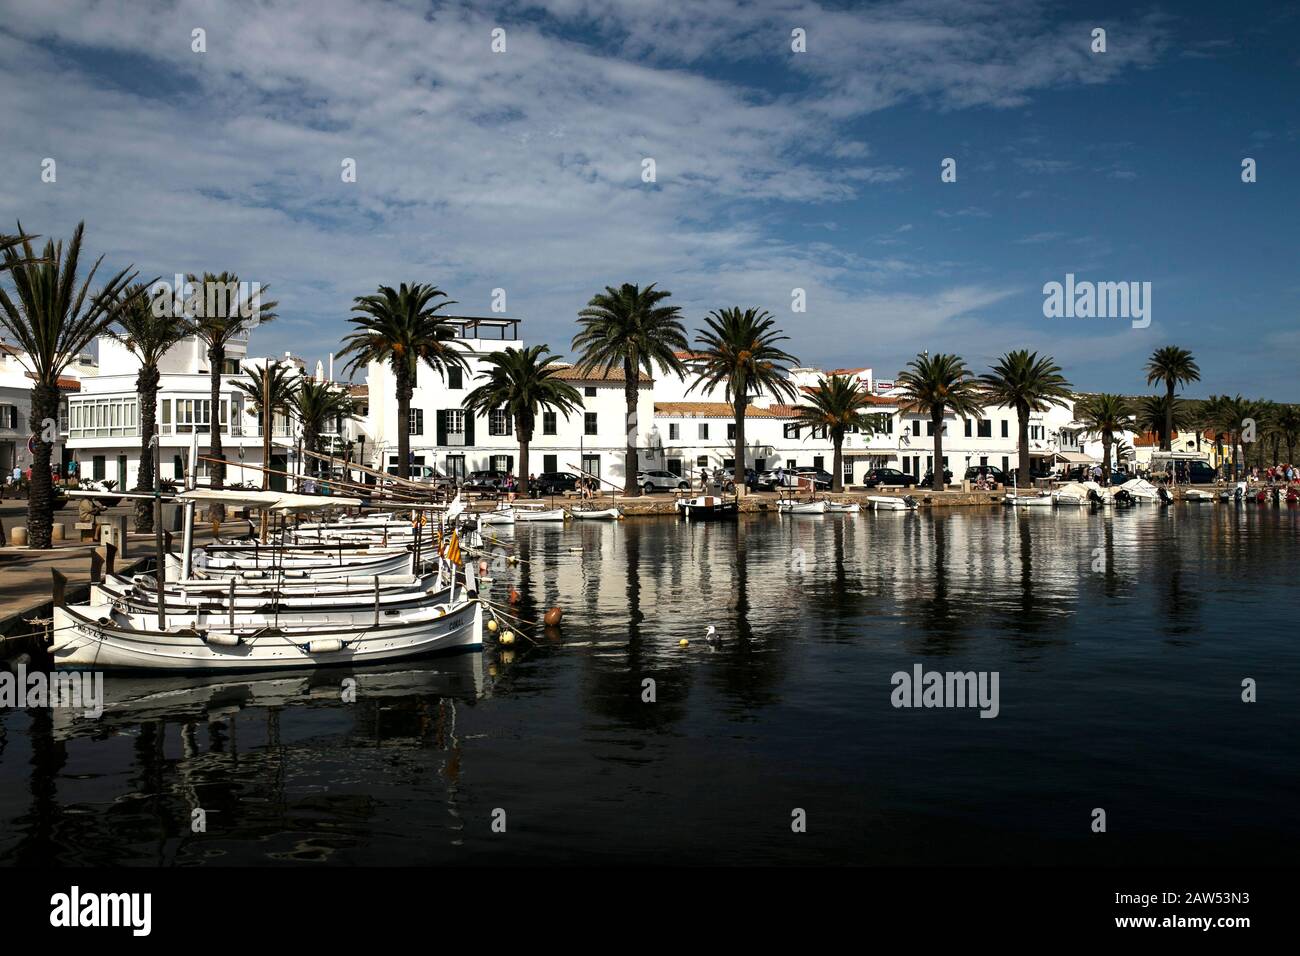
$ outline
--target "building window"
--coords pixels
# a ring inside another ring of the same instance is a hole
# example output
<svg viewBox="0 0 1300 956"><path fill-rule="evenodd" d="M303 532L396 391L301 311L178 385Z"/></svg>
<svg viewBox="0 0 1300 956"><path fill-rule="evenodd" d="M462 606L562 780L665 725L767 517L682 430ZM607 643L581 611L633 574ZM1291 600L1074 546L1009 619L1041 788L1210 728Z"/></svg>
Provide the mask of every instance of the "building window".
<svg viewBox="0 0 1300 956"><path fill-rule="evenodd" d="M669 441L675 441L680 439L680 426L676 423L670 423L668 427L669 429Z"/></svg>
<svg viewBox="0 0 1300 956"><path fill-rule="evenodd" d="M704 468L708 466L708 459L707 455L702 455L697 457L696 462L697 467Z"/></svg>
<svg viewBox="0 0 1300 956"><path fill-rule="evenodd" d="M795 423L787 423L783 425L783 437L788 440L799 438L799 425Z"/></svg>
<svg viewBox="0 0 1300 956"><path fill-rule="evenodd" d="M489 412L489 435L494 436L503 436L512 434L512 423L509 416L505 410L501 409L494 409Z"/></svg>
<svg viewBox="0 0 1300 956"><path fill-rule="evenodd" d="M584 414L584 434L588 436L593 436L597 434L597 414L593 412L588 412Z"/></svg>
<svg viewBox="0 0 1300 956"><path fill-rule="evenodd" d="M1008 472L1009 468L1009 460L1008 456L1002 456L1002 462L1001 467L1004 474Z"/></svg>
<svg viewBox="0 0 1300 956"><path fill-rule="evenodd" d="M701 440L707 440L709 437L709 425L706 423L702 423L698 425L698 438Z"/></svg>
<svg viewBox="0 0 1300 956"><path fill-rule="evenodd" d="M736 437L736 423L727 423L727 440L734 441Z"/></svg>
<svg viewBox="0 0 1300 956"><path fill-rule="evenodd" d="M408 431L410 435L423 435L423 409L413 408L409 410Z"/></svg>
<svg viewBox="0 0 1300 956"><path fill-rule="evenodd" d="M583 454L581 461L581 470L587 475L599 479L600 475L600 456L596 454Z"/></svg>
<svg viewBox="0 0 1300 956"><path fill-rule="evenodd" d="M1009 437L1009 422L1004 418L1001 422L1001 437L1005 438Z"/></svg>
<svg viewBox="0 0 1300 956"><path fill-rule="evenodd" d="M912 436L919 438L922 434L922 423L919 419L912 423Z"/></svg>
<svg viewBox="0 0 1300 956"><path fill-rule="evenodd" d="M557 434L557 413L553 411L543 411L542 417L543 435L549 435L553 436Z"/></svg>
<svg viewBox="0 0 1300 956"><path fill-rule="evenodd" d="M463 388L463 371L461 367L453 365L448 367L446 371L447 388L451 390L459 390Z"/></svg>
<svg viewBox="0 0 1300 956"><path fill-rule="evenodd" d="M490 466L491 470L509 473L513 471L513 456L505 455L492 455L490 461Z"/></svg>
<svg viewBox="0 0 1300 956"><path fill-rule="evenodd" d="M824 470L824 456L814 456L813 461L813 467L819 470Z"/></svg>
<svg viewBox="0 0 1300 956"><path fill-rule="evenodd" d="M983 438L992 438L992 422L988 419L983 419L978 422L978 437Z"/></svg>
<svg viewBox="0 0 1300 956"><path fill-rule="evenodd" d="M445 412L447 427L448 434L463 434L464 430L464 412L460 409L450 409Z"/></svg>
<svg viewBox="0 0 1300 956"><path fill-rule="evenodd" d="M547 454L543 456L543 473L552 473L556 472L558 468L557 455L553 454Z"/></svg>
<svg viewBox="0 0 1300 956"><path fill-rule="evenodd" d="M597 393L596 387L592 386L585 386L584 389L584 397L596 397Z"/></svg>
<svg viewBox="0 0 1300 956"><path fill-rule="evenodd" d="M466 476L466 464L464 455L458 454L456 455L448 455L445 460L446 475L454 480L463 480Z"/></svg>
<svg viewBox="0 0 1300 956"><path fill-rule="evenodd" d="M79 400L70 402L68 408L68 427L69 437L133 437L138 435L138 406L136 397ZM8 420L5 407L0 407L0 427L4 427ZM14 419L16 428L16 408L12 408Z"/></svg>
<svg viewBox="0 0 1300 956"><path fill-rule="evenodd" d="M971 419L967 418L964 422L965 432L964 430L965 437L972 437L972 423Z"/></svg>
<svg viewBox="0 0 1300 956"><path fill-rule="evenodd" d="M933 420L928 420L926 423L926 435L933 437L935 430L935 424Z"/></svg>

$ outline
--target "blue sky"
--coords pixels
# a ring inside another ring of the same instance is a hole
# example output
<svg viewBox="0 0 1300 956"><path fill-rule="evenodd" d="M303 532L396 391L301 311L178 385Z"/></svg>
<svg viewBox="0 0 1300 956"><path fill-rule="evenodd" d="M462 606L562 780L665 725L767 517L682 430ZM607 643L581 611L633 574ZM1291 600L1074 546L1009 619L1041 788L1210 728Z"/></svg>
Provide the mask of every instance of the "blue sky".
<svg viewBox="0 0 1300 956"><path fill-rule="evenodd" d="M270 286L282 318L254 335L254 351L324 357L344 333L351 299L383 283L433 281L459 302L454 312L488 314L493 288L506 289L509 316L523 319L526 337L566 352L577 310L604 284L656 282L672 291L692 330L709 309L731 305L767 307L791 336L790 349L810 365L869 365L888 378L920 349L959 352L979 372L1002 351L1024 346L1053 354L1079 388L1141 392L1143 359L1156 346L1176 342L1197 353L1205 380L1187 393L1238 392L1294 401L1300 285L1294 269L1300 204L1300 11L1288 4L1059 4L1020 0L900 0L888 3L588 0L452 4L326 0L310 4L66 0L60 4L0 0L0 221L58 237L85 218L90 248L114 267L132 263L147 276L226 268ZM1141 330L1120 319L1045 319L1042 286L1071 272L1083 280L1152 282L1152 325ZM1242 158L1258 161L1258 183L1241 183ZM1107 29L1107 52L1088 50L1093 27ZM957 183L939 181L943 158L957 159ZM57 160L57 183L40 182L42 158ZM341 182L342 159L357 159L358 182ZM807 312L791 312L791 289L806 289ZM792 29L807 31L807 53L791 52ZM641 182L642 158L655 159L657 183ZM491 30L506 30L506 53L491 53ZM207 53L191 51L193 28L206 29Z"/></svg>

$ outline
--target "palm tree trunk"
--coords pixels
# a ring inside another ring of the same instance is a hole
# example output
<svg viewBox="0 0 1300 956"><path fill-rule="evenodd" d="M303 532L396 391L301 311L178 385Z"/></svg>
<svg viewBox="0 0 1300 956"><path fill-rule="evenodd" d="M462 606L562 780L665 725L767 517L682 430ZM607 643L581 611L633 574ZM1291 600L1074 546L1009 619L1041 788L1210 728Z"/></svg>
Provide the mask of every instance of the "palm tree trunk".
<svg viewBox="0 0 1300 956"><path fill-rule="evenodd" d="M527 497L529 493L529 484L528 480L529 468L529 454L531 438L531 430L517 420L516 425L516 431L519 438L519 478L518 485L520 497Z"/></svg>
<svg viewBox="0 0 1300 956"><path fill-rule="evenodd" d="M635 497L641 494L636 482L638 468L637 455L638 424L637 420L638 386L637 367L630 356L625 356L623 362L625 386L626 420L625 479L623 493L625 497Z"/></svg>
<svg viewBox="0 0 1300 956"><path fill-rule="evenodd" d="M934 429L934 463L932 471L932 480L931 491L946 490L946 479L944 475L942 433L943 435L943 405L931 410L931 419Z"/></svg>
<svg viewBox="0 0 1300 956"><path fill-rule="evenodd" d="M404 368L400 365L396 368L398 412L398 476L403 479L409 479L410 473L410 405L413 392L413 387ZM466 416L474 413L469 410L465 410Z"/></svg>
<svg viewBox="0 0 1300 956"><path fill-rule="evenodd" d="M832 488L835 493L842 493L844 489L843 484L842 450L843 442L843 435L837 433L833 438L833 479Z"/></svg>
<svg viewBox="0 0 1300 956"><path fill-rule="evenodd" d="M1167 399L1165 415L1165 429L1162 441L1162 450L1170 451L1172 446L1173 418L1173 407L1175 382L1171 379L1167 381Z"/></svg>
<svg viewBox="0 0 1300 956"><path fill-rule="evenodd" d="M217 344L210 347L208 353L210 368L210 456L215 459L224 459L220 417L220 389L225 357L224 345ZM223 462L210 462L210 488L215 489L222 489L224 485L225 466ZM264 463L264 467L269 467L269 463Z"/></svg>
<svg viewBox="0 0 1300 956"><path fill-rule="evenodd" d="M1021 486L1032 486L1032 482L1030 477L1031 465L1029 443L1029 410L1025 408L1017 408L1018 424L1018 438L1019 448L1018 479Z"/></svg>
<svg viewBox="0 0 1300 956"><path fill-rule="evenodd" d="M746 493L745 480L745 424L747 401L747 396L742 394L736 398L733 404L733 414L735 421L735 434L733 472L733 478L738 496L742 496Z"/></svg>
<svg viewBox="0 0 1300 956"><path fill-rule="evenodd" d="M27 516L28 548L46 549L51 546L53 515L53 489L50 468L53 444L44 440L48 421L57 420L59 392L55 385L39 383L32 388L31 430L35 438Z"/></svg>
<svg viewBox="0 0 1300 956"><path fill-rule="evenodd" d="M154 491L153 448L151 442L157 430L157 397L160 375L156 366L143 366L137 376L137 391L140 413L141 451L135 491L144 493ZM134 523L136 532L153 532L153 502L141 499L136 501Z"/></svg>
<svg viewBox="0 0 1300 956"><path fill-rule="evenodd" d="M1113 439L1113 433L1109 431L1103 431L1102 435L1103 453L1102 469L1103 473L1103 479L1107 486L1109 485L1111 465L1111 451Z"/></svg>

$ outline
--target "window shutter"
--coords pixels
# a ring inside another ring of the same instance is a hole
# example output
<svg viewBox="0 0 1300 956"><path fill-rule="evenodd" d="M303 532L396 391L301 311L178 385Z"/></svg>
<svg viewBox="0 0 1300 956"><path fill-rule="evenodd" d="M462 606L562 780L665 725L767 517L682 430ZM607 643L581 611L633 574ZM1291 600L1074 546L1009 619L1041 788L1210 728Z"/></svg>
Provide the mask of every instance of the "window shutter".
<svg viewBox="0 0 1300 956"><path fill-rule="evenodd" d="M514 474L514 456L512 455L505 456L506 466L504 470L509 474Z"/></svg>
<svg viewBox="0 0 1300 956"><path fill-rule="evenodd" d="M506 412L504 413L505 421L505 435L509 436L513 434L513 416Z"/></svg>
<svg viewBox="0 0 1300 956"><path fill-rule="evenodd" d="M436 439L437 445L442 446L447 445L448 432L447 425L447 417L446 410L440 409L436 411Z"/></svg>
<svg viewBox="0 0 1300 956"><path fill-rule="evenodd" d="M475 443L475 416L472 411L466 410L464 416L464 433L466 446L473 446Z"/></svg>

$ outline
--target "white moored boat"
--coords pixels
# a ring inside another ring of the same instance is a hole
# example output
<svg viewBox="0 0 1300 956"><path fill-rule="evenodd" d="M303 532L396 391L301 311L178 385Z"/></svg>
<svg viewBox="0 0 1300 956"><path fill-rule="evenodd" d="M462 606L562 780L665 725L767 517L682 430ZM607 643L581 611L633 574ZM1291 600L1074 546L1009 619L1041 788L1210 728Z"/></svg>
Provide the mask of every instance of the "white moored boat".
<svg viewBox="0 0 1300 956"><path fill-rule="evenodd" d="M1119 486L1131 495L1137 501L1141 503L1156 503L1160 501L1159 488L1142 478L1134 478Z"/></svg>
<svg viewBox="0 0 1300 956"><path fill-rule="evenodd" d="M574 510L570 511L570 515L575 519L582 520L617 520L623 517L621 510L617 508L610 508L598 510Z"/></svg>
<svg viewBox="0 0 1300 956"><path fill-rule="evenodd" d="M818 515L825 514L828 509L826 500L808 501L801 501L793 499L778 499L777 503L778 511L783 514L806 515Z"/></svg>
<svg viewBox="0 0 1300 956"><path fill-rule="evenodd" d="M1048 494L1036 494L1034 495L1006 495L1003 500L1005 505L1016 507L1052 507L1054 498Z"/></svg>
<svg viewBox="0 0 1300 956"><path fill-rule="evenodd" d="M54 608L54 640L50 651L55 666L68 668L173 670L228 670L277 668L377 662L482 644L482 609L478 601L463 598L455 602L398 610L338 610L327 615L285 613L276 616L238 612L232 618L227 612L166 614L166 629L159 629L156 615L86 605Z"/></svg>
<svg viewBox="0 0 1300 956"><path fill-rule="evenodd" d="M1052 494L1052 498L1055 503L1062 506L1075 505L1086 505L1090 504L1089 488L1086 484L1078 482L1071 482L1061 486Z"/></svg>
<svg viewBox="0 0 1300 956"><path fill-rule="evenodd" d="M562 508L546 508L540 505L515 504L514 509L515 522L561 522L565 521L566 511Z"/></svg>
<svg viewBox="0 0 1300 956"><path fill-rule="evenodd" d="M726 518L738 515L738 500L734 497L711 495L701 495L699 496L678 498L675 503L678 513L687 519Z"/></svg>
<svg viewBox="0 0 1300 956"><path fill-rule="evenodd" d="M1212 502L1216 500L1216 494L1200 489L1192 488L1188 488L1183 493L1183 497L1185 501L1202 503L1207 502Z"/></svg>
<svg viewBox="0 0 1300 956"><path fill-rule="evenodd" d="M513 525L517 519L515 509L507 504L490 511L478 513L478 519L481 525Z"/></svg>
<svg viewBox="0 0 1300 956"><path fill-rule="evenodd" d="M855 514L859 513L861 509L859 503L840 502L827 500L827 513L836 514Z"/></svg>
<svg viewBox="0 0 1300 956"><path fill-rule="evenodd" d="M874 510L887 511L905 511L917 509L917 504L911 495L898 496L869 495L868 500Z"/></svg>

